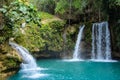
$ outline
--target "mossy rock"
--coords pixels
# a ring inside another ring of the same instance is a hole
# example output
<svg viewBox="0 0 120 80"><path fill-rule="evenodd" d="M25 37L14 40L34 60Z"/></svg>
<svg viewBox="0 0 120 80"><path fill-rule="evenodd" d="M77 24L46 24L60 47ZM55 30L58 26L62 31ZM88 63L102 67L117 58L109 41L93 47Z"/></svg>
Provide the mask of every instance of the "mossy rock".
<svg viewBox="0 0 120 80"><path fill-rule="evenodd" d="M11 49L11 47L7 44L9 43L3 43L5 44L1 44L0 48L1 46L0 50L3 52L0 52L0 79L3 79L4 80L4 78L9 76L19 70L19 68L21 61L18 55L16 55L15 51L13 54L13 49Z"/></svg>

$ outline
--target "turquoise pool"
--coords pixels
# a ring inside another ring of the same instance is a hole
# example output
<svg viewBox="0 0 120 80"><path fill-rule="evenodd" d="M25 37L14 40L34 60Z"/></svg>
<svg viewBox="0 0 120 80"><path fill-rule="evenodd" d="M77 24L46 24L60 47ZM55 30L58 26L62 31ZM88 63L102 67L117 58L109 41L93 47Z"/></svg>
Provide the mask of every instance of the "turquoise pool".
<svg viewBox="0 0 120 80"><path fill-rule="evenodd" d="M32 70L21 71L8 78L8 80L120 80L120 62L101 62L85 61L69 61L50 59L46 59L48 60L39 60L37 61L38 69ZM34 72L35 71L37 72Z"/></svg>

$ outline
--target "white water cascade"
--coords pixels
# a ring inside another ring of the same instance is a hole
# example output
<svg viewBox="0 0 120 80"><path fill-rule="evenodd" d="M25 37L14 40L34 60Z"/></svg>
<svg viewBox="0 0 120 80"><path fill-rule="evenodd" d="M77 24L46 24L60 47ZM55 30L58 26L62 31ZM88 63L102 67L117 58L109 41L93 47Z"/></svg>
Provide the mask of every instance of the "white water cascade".
<svg viewBox="0 0 120 80"><path fill-rule="evenodd" d="M81 56L80 52L81 48L80 46L82 38L83 32L83 28L84 30L85 25L84 25L80 27L79 32L78 34L76 43L75 48L73 55L73 59L81 59L81 58L80 54Z"/></svg>
<svg viewBox="0 0 120 80"><path fill-rule="evenodd" d="M37 68L37 65L35 60L30 54L27 49L23 48L25 47L19 46L19 45L12 42L8 43L12 46L11 47L17 51L21 57L23 61L23 63L21 63L21 68L24 69L28 69L35 68L33 69Z"/></svg>
<svg viewBox="0 0 120 80"><path fill-rule="evenodd" d="M92 27L92 57L90 58L97 60L110 60L111 58L111 49L110 45L111 47L110 40L110 34L108 26L108 22L102 22L100 23L94 23Z"/></svg>
<svg viewBox="0 0 120 80"><path fill-rule="evenodd" d="M26 78L24 77L31 78L38 78L42 76L45 76L47 74L42 74L38 71L42 69L38 67L37 66L35 59L31 56L33 55L30 55L30 52L29 54L28 50L21 46L15 43L11 42L9 42L9 44L12 48L16 50L21 57L23 61L21 64L21 70L18 72L23 73L25 74L21 77Z"/></svg>

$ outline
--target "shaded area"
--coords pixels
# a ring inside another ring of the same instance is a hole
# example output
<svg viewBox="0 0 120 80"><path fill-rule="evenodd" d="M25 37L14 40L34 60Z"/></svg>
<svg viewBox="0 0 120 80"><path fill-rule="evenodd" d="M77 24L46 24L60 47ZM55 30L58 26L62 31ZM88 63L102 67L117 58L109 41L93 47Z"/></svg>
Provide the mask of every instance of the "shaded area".
<svg viewBox="0 0 120 80"><path fill-rule="evenodd" d="M37 58L38 59L60 59L61 57L61 52L54 51L50 50L42 50L44 51L34 52L33 51L33 56Z"/></svg>

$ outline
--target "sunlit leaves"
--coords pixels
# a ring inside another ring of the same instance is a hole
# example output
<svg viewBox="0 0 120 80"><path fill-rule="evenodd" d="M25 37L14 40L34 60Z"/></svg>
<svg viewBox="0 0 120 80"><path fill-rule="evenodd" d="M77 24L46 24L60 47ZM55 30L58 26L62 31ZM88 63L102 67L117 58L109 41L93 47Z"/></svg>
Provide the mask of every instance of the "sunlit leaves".
<svg viewBox="0 0 120 80"><path fill-rule="evenodd" d="M3 15L4 21L4 23L3 23L5 27L1 30L5 33L7 34L4 34L0 37L2 37L1 40L1 41L5 39L2 38L6 37L4 38L7 39L9 39L9 37L15 37L13 38L18 37L21 35L20 27L21 28L22 23L24 23L28 24L32 22L33 23L38 25L39 27L40 25L40 18L38 14L37 10L32 4L28 4L28 1L26 0L13 0L15 1L8 4L10 5L3 5L1 9L0 7L0 11Z"/></svg>
<svg viewBox="0 0 120 80"><path fill-rule="evenodd" d="M29 4L28 0L17 0L20 2L26 4L24 5L29 5Z"/></svg>
<svg viewBox="0 0 120 80"><path fill-rule="evenodd" d="M28 13L27 12L27 8L24 6L20 6L19 11L20 11L24 14Z"/></svg>
<svg viewBox="0 0 120 80"><path fill-rule="evenodd" d="M120 6L120 0L109 0L109 7L111 8L115 6Z"/></svg>
<svg viewBox="0 0 120 80"><path fill-rule="evenodd" d="M115 0L117 6L118 4L120 7L120 0Z"/></svg>
<svg viewBox="0 0 120 80"><path fill-rule="evenodd" d="M76 12L82 12L83 10L86 6L88 2L88 0L59 0L57 3L57 5L55 9L56 12L59 13L63 14L64 13L68 11L69 11L70 8L76 10Z"/></svg>
<svg viewBox="0 0 120 80"><path fill-rule="evenodd" d="M57 2L57 5L55 11L56 12L63 14L68 8L69 10L69 5L67 0L59 0L61 1Z"/></svg>
<svg viewBox="0 0 120 80"><path fill-rule="evenodd" d="M8 23L12 22L13 24L17 24L20 25L16 22L20 21L24 21L28 23L31 21L35 22L34 23L39 25L40 27L40 19L38 15L36 14L38 14L36 9L32 4L26 5L22 2L25 2L27 0L21 0L17 1L17 0L13 2L11 2L9 6L2 6L4 7L0 9L0 10L8 20L9 17L9 20L12 20L9 22ZM6 25L9 26L14 27L16 26Z"/></svg>
<svg viewBox="0 0 120 80"><path fill-rule="evenodd" d="M74 0L73 3L73 5L75 9L79 9L81 12L84 7L86 7L87 1L87 0Z"/></svg>

